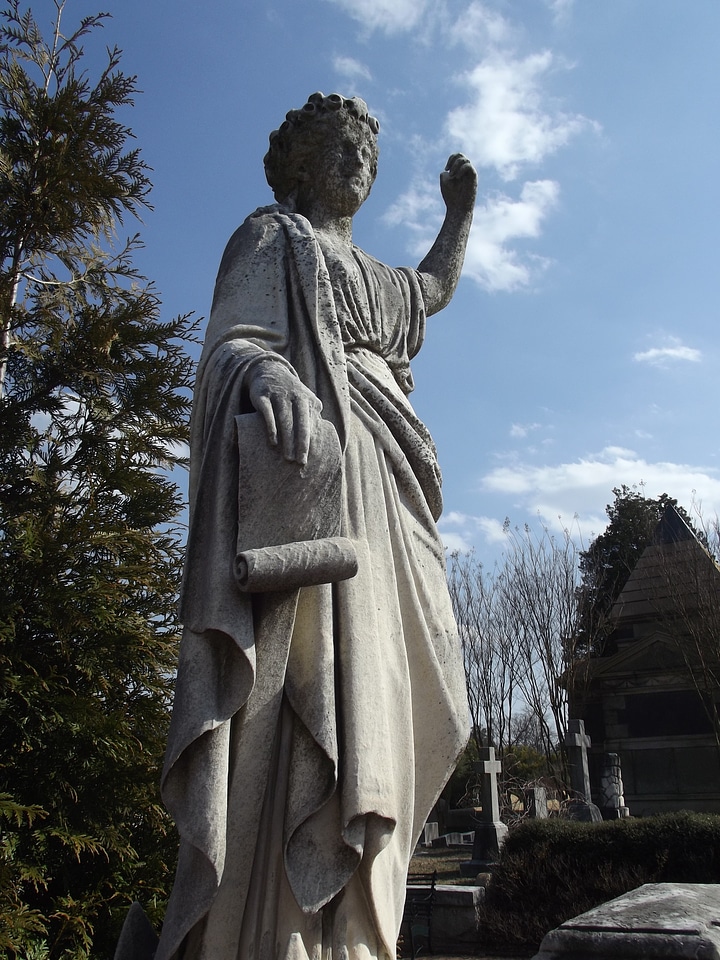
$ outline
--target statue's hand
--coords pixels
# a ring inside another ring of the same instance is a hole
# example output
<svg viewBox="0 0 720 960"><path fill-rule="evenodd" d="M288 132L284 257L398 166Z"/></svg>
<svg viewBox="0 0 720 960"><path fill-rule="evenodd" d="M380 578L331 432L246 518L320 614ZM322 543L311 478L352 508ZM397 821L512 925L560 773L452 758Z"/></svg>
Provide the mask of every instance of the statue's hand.
<svg viewBox="0 0 720 960"><path fill-rule="evenodd" d="M264 419L269 441L274 447L279 443L285 460L305 465L307 461L310 440L316 421L322 409L322 403L301 381L293 372L281 363L269 359L255 364L251 372L251 382L249 388L249 398L255 409Z"/></svg>
<svg viewBox="0 0 720 960"><path fill-rule="evenodd" d="M449 157L445 170L440 175L441 194L449 211L463 212L472 210L477 190L477 174L470 160L462 154L454 154Z"/></svg>

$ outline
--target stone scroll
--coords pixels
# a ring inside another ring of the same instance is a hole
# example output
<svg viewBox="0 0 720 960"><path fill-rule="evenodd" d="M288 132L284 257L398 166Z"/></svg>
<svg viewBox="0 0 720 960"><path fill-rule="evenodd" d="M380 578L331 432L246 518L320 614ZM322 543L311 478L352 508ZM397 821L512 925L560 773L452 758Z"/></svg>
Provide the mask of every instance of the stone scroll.
<svg viewBox="0 0 720 960"><path fill-rule="evenodd" d="M341 450L335 428L325 420L318 420L310 445L307 464L303 466L285 460L277 447L269 443L264 422L257 413L236 416L239 464L237 553L235 559L235 578L242 592L257 593L291 589L352 578L357 572L357 558L353 542L339 535L342 504Z"/></svg>
<svg viewBox="0 0 720 960"><path fill-rule="evenodd" d="M241 591L257 593L281 589L285 590L348 579L357 573L358 567L355 549L350 539L339 537L330 537L312 541L297 542L244 551L237 556L235 563L235 576Z"/></svg>

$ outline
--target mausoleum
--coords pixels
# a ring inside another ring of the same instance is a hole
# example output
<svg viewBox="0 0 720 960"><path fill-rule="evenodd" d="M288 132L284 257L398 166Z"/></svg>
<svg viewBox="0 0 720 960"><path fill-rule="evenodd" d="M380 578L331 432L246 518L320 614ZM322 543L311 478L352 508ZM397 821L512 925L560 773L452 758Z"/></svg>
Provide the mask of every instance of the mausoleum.
<svg viewBox="0 0 720 960"><path fill-rule="evenodd" d="M720 813L720 731L717 718L720 702L720 568L689 526L672 506L668 506L656 529L652 543L644 550L612 609L612 633L604 655L591 659L584 679L573 692L572 716L582 718L592 742L591 757L599 764L603 754L616 753L621 757L625 800L633 816L685 809Z"/></svg>

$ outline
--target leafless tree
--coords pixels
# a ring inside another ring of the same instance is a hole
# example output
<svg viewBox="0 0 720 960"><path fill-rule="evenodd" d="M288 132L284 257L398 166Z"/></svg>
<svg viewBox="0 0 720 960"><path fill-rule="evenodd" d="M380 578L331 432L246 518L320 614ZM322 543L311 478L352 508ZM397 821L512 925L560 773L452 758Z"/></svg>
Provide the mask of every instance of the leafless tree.
<svg viewBox="0 0 720 960"><path fill-rule="evenodd" d="M578 564L580 549L567 531L556 538L545 526L537 533L527 526L513 529L506 525L507 547L501 562L489 573L473 555L452 555L449 572L450 590L462 640L472 719L477 731L485 730L488 741L503 751L511 749L523 727L515 718L531 716L534 740L539 739L549 764L567 730L568 686L579 683L584 668L576 647L576 635L579 575Z"/></svg>
<svg viewBox="0 0 720 960"><path fill-rule="evenodd" d="M491 743L501 749L509 742L517 684L516 648L509 640L509 628L506 622L507 613L497 571L488 574L473 554L455 554L451 555L448 576L450 591L462 645L473 733L478 747Z"/></svg>

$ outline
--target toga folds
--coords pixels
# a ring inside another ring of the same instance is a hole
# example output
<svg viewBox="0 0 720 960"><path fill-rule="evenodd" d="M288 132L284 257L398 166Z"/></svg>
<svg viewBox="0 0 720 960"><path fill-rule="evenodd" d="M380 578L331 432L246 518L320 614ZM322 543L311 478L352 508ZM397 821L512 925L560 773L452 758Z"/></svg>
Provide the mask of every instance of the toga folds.
<svg viewBox="0 0 720 960"><path fill-rule="evenodd" d="M425 316L422 288L415 270L389 268L353 247L353 263L327 263L308 220L276 206L258 209L231 238L221 264L196 386L192 422L190 498L191 519L182 597L183 634L173 715L163 776L163 797L178 826L181 840L178 870L156 960L318 960L322 957L393 958L403 910L406 873L415 842L466 741L468 720L463 668L445 578L444 552L435 525L441 509L440 478L432 439L406 399L412 387L409 362L423 343ZM248 410L247 387L254 365L269 352L275 362L289 365L323 403L322 417L338 432L342 469L341 535L354 543L360 569L353 579L269 594L241 594L232 571L237 547L239 458L253 457L253 450L238 450L237 415Z"/></svg>

